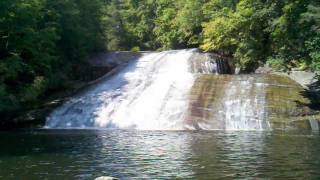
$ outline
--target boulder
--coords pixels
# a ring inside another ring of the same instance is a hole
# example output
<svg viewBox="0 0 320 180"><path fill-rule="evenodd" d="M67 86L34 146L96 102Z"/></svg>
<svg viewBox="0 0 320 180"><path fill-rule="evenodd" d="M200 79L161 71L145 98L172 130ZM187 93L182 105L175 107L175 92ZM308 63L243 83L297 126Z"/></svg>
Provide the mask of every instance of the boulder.
<svg viewBox="0 0 320 180"><path fill-rule="evenodd" d="M297 82L305 88L308 88L308 86L317 82L316 73L303 71L291 71L288 76L292 79Z"/></svg>

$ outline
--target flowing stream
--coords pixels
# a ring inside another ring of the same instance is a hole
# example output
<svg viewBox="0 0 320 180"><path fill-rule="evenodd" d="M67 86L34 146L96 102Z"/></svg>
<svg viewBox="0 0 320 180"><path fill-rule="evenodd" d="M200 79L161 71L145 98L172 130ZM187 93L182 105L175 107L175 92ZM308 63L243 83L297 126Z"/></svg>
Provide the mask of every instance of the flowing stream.
<svg viewBox="0 0 320 180"><path fill-rule="evenodd" d="M99 83L96 87L92 88L82 95L74 98L58 109L48 118L48 122L46 126L50 128L88 128L92 127L107 128L118 128L152 130L171 130L176 129L178 130L183 128L183 120L186 116L188 101L188 93L192 86L195 78L190 71L188 62L194 51L195 50L183 50L181 51L171 51L156 53L149 53L137 59L132 61L120 72L116 75Z"/></svg>
<svg viewBox="0 0 320 180"><path fill-rule="evenodd" d="M190 130L194 129L217 130L268 130L273 128L306 127L310 128L310 123L294 123L304 118L296 118L302 113L307 120L312 120L311 127L318 127L318 121L314 121L314 116L309 116L305 107L301 113L298 101L304 104L306 100L299 94L302 89L295 83L283 77L267 75L216 75L231 72L229 65L218 59L207 54L200 53L195 49L190 50L181 50L144 53L134 59L130 60L126 66L115 75L105 78L84 92L77 95L53 112L47 119L46 128L63 129L88 129L92 128L154 130Z"/></svg>
<svg viewBox="0 0 320 180"><path fill-rule="evenodd" d="M63 105L52 112L48 118L45 129L25 129L0 133L0 179L93 179L103 176L110 176L122 179L279 179L320 179L320 156L319 115L312 110L311 101L304 94L304 90L299 84L284 76L261 74L231 75L233 67L212 54L201 53L196 50L179 50L175 51L142 53L129 56L127 52L120 57L115 54L111 56L113 60L127 59L112 76L106 76L73 97ZM107 58L101 58L100 64L109 63Z"/></svg>

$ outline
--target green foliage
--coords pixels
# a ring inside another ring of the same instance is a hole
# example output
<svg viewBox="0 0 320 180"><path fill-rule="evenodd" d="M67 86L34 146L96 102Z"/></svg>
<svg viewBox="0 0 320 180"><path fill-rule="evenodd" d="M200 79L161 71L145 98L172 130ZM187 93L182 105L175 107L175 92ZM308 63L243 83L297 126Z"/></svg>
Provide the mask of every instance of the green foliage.
<svg viewBox="0 0 320 180"><path fill-rule="evenodd" d="M187 44L188 45L197 46L199 45L201 41L202 23L204 21L203 8L202 10L203 3L206 1L202 0L187 0L185 1L176 1L179 3L178 6L178 11L177 15L174 20L175 25L176 23L177 29L178 31L181 36L180 38L180 42L186 42Z"/></svg>
<svg viewBox="0 0 320 180"><path fill-rule="evenodd" d="M126 35L125 28L123 22L123 18L120 10L122 5L120 1L116 0L110 0L110 2L106 4L103 8L104 9L103 11L102 22L105 28L106 29L103 29L104 33L106 36L106 41L108 42L107 47L110 50L124 50L126 47L126 42L125 44L126 39Z"/></svg>
<svg viewBox="0 0 320 180"><path fill-rule="evenodd" d="M132 50L129 51L135 52L139 52L140 51L140 47L136 46L130 49Z"/></svg>
<svg viewBox="0 0 320 180"><path fill-rule="evenodd" d="M33 86L38 76L43 76L43 78L52 72L52 65L57 58L54 54L58 37L54 27L44 22L46 14L44 10L45 1L31 0L27 2L20 0L11 1L7 0L3 0L1 6L4 9L1 11L0 30L1 43L0 44L0 55L1 59L0 64L0 77L1 95L7 97L0 97L0 99L5 99L0 104L9 104L12 106L0 105L0 112L10 109L11 110L19 107L26 94L24 91L26 89L30 92L38 90L38 87ZM31 97L27 100L34 100L38 97L36 95Z"/></svg>
<svg viewBox="0 0 320 180"><path fill-rule="evenodd" d="M80 75L83 64L83 59L93 52L103 48L105 41L101 20L102 14L102 1L98 0L94 0L89 3L85 0L58 0L54 1L42 0L2 0L0 3L0 115L19 111L36 106L45 93L53 89L57 89L62 87L66 80L76 78L79 72Z"/></svg>
<svg viewBox="0 0 320 180"><path fill-rule="evenodd" d="M33 82L22 89L21 100L23 102L31 102L37 99L37 97L38 97L45 92L46 88L46 82L44 78L44 77L39 76L35 78Z"/></svg>
<svg viewBox="0 0 320 180"><path fill-rule="evenodd" d="M320 74L320 33L317 34L317 35L308 41L306 42L306 46L309 52L309 56L310 56L312 61L311 66L311 68L319 74Z"/></svg>
<svg viewBox="0 0 320 180"><path fill-rule="evenodd" d="M243 72L253 72L258 66L267 62L268 65L280 70L289 70L293 68L308 69L320 73L320 2L315 0L227 0L120 0L27 0L0 0L0 115L4 113L19 111L23 109L36 106L40 99L52 91L67 88L70 80L81 80L88 69L85 59L97 51L107 49L112 51L123 50L139 51L144 50L169 49L199 47L205 51L215 52L223 56L234 58Z"/></svg>
<svg viewBox="0 0 320 180"><path fill-rule="evenodd" d="M154 40L155 38L153 31L155 24L154 20L155 16L156 7L155 0L148 0L142 1L132 0L124 1L123 20L125 29L127 32L127 38L126 43L130 45L130 47L140 47L145 50L145 49L149 50L155 48L156 44ZM128 42L128 38L130 39Z"/></svg>
<svg viewBox="0 0 320 180"><path fill-rule="evenodd" d="M250 0L242 0L235 6L225 7L217 12L210 21L204 24L204 42L201 47L206 51L213 51L235 57L242 70L248 72L254 70L257 66L265 61L268 50L266 43L268 41L268 37L265 32L265 28L267 25L267 21L269 12L265 10L262 2ZM217 3L215 5L220 6L222 5Z"/></svg>
<svg viewBox="0 0 320 180"><path fill-rule="evenodd" d="M317 68L317 59L319 50L314 45L319 43L314 39L319 31L320 24L319 3L311 0L284 1L244 0L223 2L218 0L211 0L205 4L204 11L208 19L203 25L203 43L201 47L203 50L216 52L225 55L234 57L243 71L248 72L252 71L257 67L267 61L279 69L288 69L298 67L304 70L311 66L315 71ZM306 45L310 46L307 49Z"/></svg>
<svg viewBox="0 0 320 180"><path fill-rule="evenodd" d="M176 1L170 0L162 0L157 2L157 6L154 32L157 42L162 49L170 49L192 47L198 47L202 40L202 24L204 20L203 8L204 0L186 0L184 1L180 0Z"/></svg>
<svg viewBox="0 0 320 180"><path fill-rule="evenodd" d="M219 51L219 50L224 52L224 54L231 54L231 52L235 51L237 42L233 35L234 34L235 24L233 23L231 18L227 18L232 14L231 10L228 10L225 15L220 16L222 17L217 17L211 21L204 23L204 38L203 43L201 47L203 49L206 51Z"/></svg>
<svg viewBox="0 0 320 180"><path fill-rule="evenodd" d="M304 43L308 35L308 31L309 27L304 24L298 24L302 13L306 12L308 2L305 0L300 0L298 1L288 1L282 8L282 12L281 16L275 19L274 22L275 29L271 33L272 41L272 45L273 51L277 53L277 54L285 59L288 64L290 64L290 61L298 61L301 59L301 55L305 53L304 50L305 50Z"/></svg>
<svg viewBox="0 0 320 180"><path fill-rule="evenodd" d="M103 8L104 10L104 15L102 18L102 22L104 25L104 33L107 38L108 50L129 50L133 47L138 46L145 50L155 49L156 45L153 31L155 24L155 20L154 22L156 8L155 4L155 0L144 0L146 1L128 0L123 1L115 0L110 0L110 2L107 2Z"/></svg>
<svg viewBox="0 0 320 180"><path fill-rule="evenodd" d="M161 45L162 49L169 49L176 48L180 46L180 37L181 35L174 21L174 20L177 15L177 7L175 1L171 0L161 0L157 2L157 13L156 15L154 32L156 37L157 42Z"/></svg>
<svg viewBox="0 0 320 180"><path fill-rule="evenodd" d="M285 65L285 61L284 59L277 57L279 58L269 57L267 60L266 64L270 67L276 70L280 70L278 71L284 70Z"/></svg>
<svg viewBox="0 0 320 180"><path fill-rule="evenodd" d="M309 57L310 55L311 61L311 66L312 70L316 71L319 76L320 74L320 3L318 2L312 2L308 7L308 11L302 15L301 22L302 23L309 23L311 26L311 31L312 35L311 36L310 35L308 40L306 40L305 44Z"/></svg>

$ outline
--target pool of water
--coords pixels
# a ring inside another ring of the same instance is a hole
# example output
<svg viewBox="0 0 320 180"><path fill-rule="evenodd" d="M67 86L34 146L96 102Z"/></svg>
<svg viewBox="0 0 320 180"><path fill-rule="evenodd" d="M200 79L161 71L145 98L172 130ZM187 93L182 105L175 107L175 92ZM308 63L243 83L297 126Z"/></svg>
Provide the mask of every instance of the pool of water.
<svg viewBox="0 0 320 180"><path fill-rule="evenodd" d="M26 131L0 132L0 179L93 179L100 176L111 176L123 179L218 179L251 178L316 179L320 179L320 138L319 133L276 132L272 131L163 131L137 131L115 130L24 130Z"/></svg>

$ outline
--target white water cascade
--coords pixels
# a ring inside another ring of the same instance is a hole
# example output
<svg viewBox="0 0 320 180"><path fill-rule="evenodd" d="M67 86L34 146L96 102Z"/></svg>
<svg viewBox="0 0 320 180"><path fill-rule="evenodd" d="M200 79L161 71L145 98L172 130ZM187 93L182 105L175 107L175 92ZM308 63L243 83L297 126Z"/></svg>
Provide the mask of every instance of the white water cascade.
<svg viewBox="0 0 320 180"><path fill-rule="evenodd" d="M189 62L190 58L195 50L181 50L177 51L169 51L157 53L148 53L137 59L130 62L124 69L114 76L106 80L104 80L82 95L74 98L56 110L48 117L46 127L49 128L116 128L150 130L178 130L183 129L183 121L186 115L188 104L188 94L194 82L194 75L190 72Z"/></svg>
<svg viewBox="0 0 320 180"><path fill-rule="evenodd" d="M292 105L296 104L291 96L299 92L299 88L294 90L284 78L276 82L276 78L265 75L217 75L219 65L230 72L230 68L222 61L218 62L208 54L200 53L194 49L144 53L134 57L114 75L104 78L83 92L72 98L63 105L52 112L47 119L45 128L62 129L88 129L93 128L122 129L155 130L183 130L187 129L224 130L264 130L273 128L270 120L274 119L279 123L283 119L293 117L297 114L299 108ZM314 121L311 127L319 129L318 122ZM280 97L277 93L284 93Z"/></svg>
<svg viewBox="0 0 320 180"><path fill-rule="evenodd" d="M232 81L227 85L226 89L228 89L224 98L223 97L224 105L224 109L223 113L225 117L226 126L228 130L260 130L269 129L270 125L267 120L266 101L266 97L265 84L254 82L255 78L253 77L234 76Z"/></svg>

